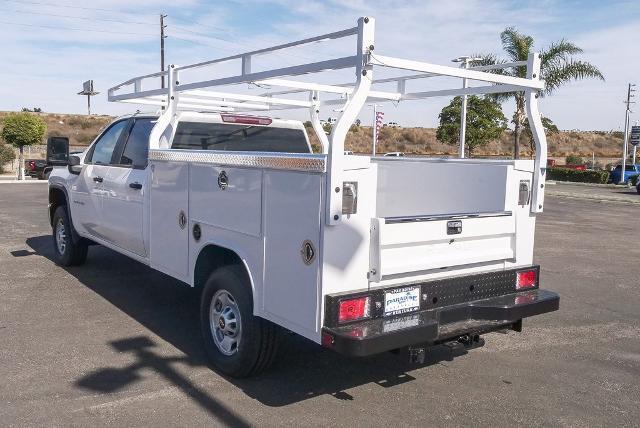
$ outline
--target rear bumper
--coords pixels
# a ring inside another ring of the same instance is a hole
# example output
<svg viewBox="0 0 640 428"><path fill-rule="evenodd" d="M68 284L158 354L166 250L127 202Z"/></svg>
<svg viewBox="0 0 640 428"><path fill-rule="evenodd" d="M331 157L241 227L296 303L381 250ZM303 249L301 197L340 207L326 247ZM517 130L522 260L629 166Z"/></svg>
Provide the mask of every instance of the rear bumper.
<svg viewBox="0 0 640 428"><path fill-rule="evenodd" d="M559 309L559 296L555 293L546 290L535 289L527 291L518 292L431 309L421 310L412 313L390 317L381 317L340 326L324 327L322 344L342 354L352 356L366 356L408 346L422 344L435 344L468 334L479 334L507 328L520 329L522 319Z"/></svg>

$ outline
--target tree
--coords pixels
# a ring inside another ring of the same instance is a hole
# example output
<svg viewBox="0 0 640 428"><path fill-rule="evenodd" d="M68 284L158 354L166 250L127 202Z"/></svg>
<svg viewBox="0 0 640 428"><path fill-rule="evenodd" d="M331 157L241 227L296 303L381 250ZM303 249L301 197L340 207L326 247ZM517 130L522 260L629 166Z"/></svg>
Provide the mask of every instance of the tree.
<svg viewBox="0 0 640 428"><path fill-rule="evenodd" d="M468 97L467 104L467 115L465 148L470 158L476 148L485 146L492 140L498 139L507 126L507 121L498 102L488 97L480 97L473 95ZM439 116L440 122L437 130L436 137L439 141L452 145L457 145L459 141L462 97L455 97L449 105L443 108Z"/></svg>
<svg viewBox="0 0 640 428"><path fill-rule="evenodd" d="M523 123L522 136L527 139L530 148L532 153L536 152L535 151L535 143L531 129L529 123L528 118L525 118ZM553 123L551 119L541 116L541 121L546 135L556 134L560 133L558 127Z"/></svg>
<svg viewBox="0 0 640 428"><path fill-rule="evenodd" d="M596 78L604 81L604 76L597 67L587 62L576 60L574 56L584 51L580 48L567 40L563 39L551 44L548 48L541 50L541 79L545 80L546 84L545 88L541 95L550 95L564 85L572 81L588 78ZM485 65L521 61L527 61L529 55L532 51L534 40L531 36L520 33L513 27L508 27L500 35L503 48L509 60L498 59L496 55L480 55L481 60L474 61L472 65ZM494 95L497 100L504 101L511 98L515 98L516 108L512 121L514 125L514 154L515 158L519 157L520 142L524 121L526 117L524 92L514 92ZM516 77L526 78L526 66L518 66L497 70L493 72Z"/></svg>
<svg viewBox="0 0 640 428"><path fill-rule="evenodd" d="M18 113L10 113L5 117L2 130L0 135L5 142L18 148L20 153L19 158L19 180L24 180L24 146L34 145L42 142L46 131L46 125L43 119L36 115L31 114L27 112L22 112Z"/></svg>
<svg viewBox="0 0 640 428"><path fill-rule="evenodd" d="M567 155L565 159L565 163L568 165L582 165L584 164L584 160L580 156L574 155Z"/></svg>

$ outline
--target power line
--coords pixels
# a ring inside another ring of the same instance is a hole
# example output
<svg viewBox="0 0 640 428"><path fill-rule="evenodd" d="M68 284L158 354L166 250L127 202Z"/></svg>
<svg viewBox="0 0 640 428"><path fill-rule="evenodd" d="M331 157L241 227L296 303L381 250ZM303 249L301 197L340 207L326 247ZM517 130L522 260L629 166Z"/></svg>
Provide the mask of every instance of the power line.
<svg viewBox="0 0 640 428"><path fill-rule="evenodd" d="M118 31L99 30L89 29L76 28L55 26L41 25L29 24L0 21L0 24L19 26L32 27L52 29L68 30L75 31L96 32L100 33L119 34L134 35L151 36L155 36L155 34L145 33L126 32Z"/></svg>
<svg viewBox="0 0 640 428"><path fill-rule="evenodd" d="M56 17L78 19L82 20L95 21L101 21L110 22L123 23L143 25L150 25L155 26L155 23L131 21L118 19L101 18L85 17L66 15L41 12L22 11L16 10L6 10L5 12L17 13L35 15L51 16Z"/></svg>
<svg viewBox="0 0 640 428"><path fill-rule="evenodd" d="M107 12L128 13L113 9L99 8L80 6L60 4L61 3L52 3L31 1L17 0L0 0L1 1L14 3L21 4L28 4L35 5L48 6L60 8L66 8L88 10L103 11ZM144 14L147 15L151 14Z"/></svg>
<svg viewBox="0 0 640 428"><path fill-rule="evenodd" d="M218 27L207 26L202 24L179 17L177 17L173 16L171 19L183 22L184 23L193 26L197 26L205 30L221 31L225 32L229 32L229 29L222 28Z"/></svg>
<svg viewBox="0 0 640 428"><path fill-rule="evenodd" d="M257 49L255 46L221 37L198 32L185 28L180 25L174 25L174 27L181 31L185 32L209 39L221 41L238 46L244 49L248 49L252 51ZM299 52L295 54L290 52L288 53L275 51L270 53L271 55L278 56L282 58L286 58L291 57L308 61L316 58L309 54L306 55ZM193 42L209 46L214 46L212 45L195 40L182 38L171 36L180 40ZM316 49L316 52L322 53L329 56L330 54ZM196 23L192 23L195 25L200 25ZM182 20L184 22L188 22L183 20ZM230 51L232 50L226 49Z"/></svg>

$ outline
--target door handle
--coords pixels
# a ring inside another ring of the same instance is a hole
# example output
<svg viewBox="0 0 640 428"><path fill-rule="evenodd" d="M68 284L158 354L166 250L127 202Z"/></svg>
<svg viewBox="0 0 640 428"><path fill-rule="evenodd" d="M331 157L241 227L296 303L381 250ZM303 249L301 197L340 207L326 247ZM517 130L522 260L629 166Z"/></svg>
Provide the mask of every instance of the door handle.
<svg viewBox="0 0 640 428"><path fill-rule="evenodd" d="M133 189L142 189L142 184L137 182L131 182L133 183L129 183L129 187Z"/></svg>
<svg viewBox="0 0 640 428"><path fill-rule="evenodd" d="M103 182L103 178L99 176L95 176L97 177L93 177L93 181L97 183L101 183Z"/></svg>

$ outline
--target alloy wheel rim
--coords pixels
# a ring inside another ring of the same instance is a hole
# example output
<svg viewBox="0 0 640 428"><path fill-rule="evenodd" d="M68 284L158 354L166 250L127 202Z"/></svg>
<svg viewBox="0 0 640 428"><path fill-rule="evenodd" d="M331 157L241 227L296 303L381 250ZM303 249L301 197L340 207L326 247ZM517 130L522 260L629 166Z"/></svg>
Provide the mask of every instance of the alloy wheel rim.
<svg viewBox="0 0 640 428"><path fill-rule="evenodd" d="M210 326L211 332L215 345L221 353L227 356L233 355L237 352L241 337L241 321L240 310L234 297L227 290L218 290L214 295L210 304Z"/></svg>
<svg viewBox="0 0 640 428"><path fill-rule="evenodd" d="M59 219L56 225L56 230L55 232L57 249L60 255L64 255L66 248L66 231L64 223L62 219Z"/></svg>

